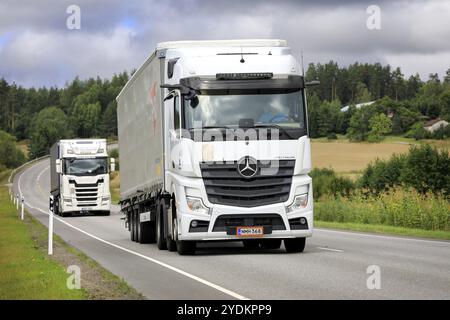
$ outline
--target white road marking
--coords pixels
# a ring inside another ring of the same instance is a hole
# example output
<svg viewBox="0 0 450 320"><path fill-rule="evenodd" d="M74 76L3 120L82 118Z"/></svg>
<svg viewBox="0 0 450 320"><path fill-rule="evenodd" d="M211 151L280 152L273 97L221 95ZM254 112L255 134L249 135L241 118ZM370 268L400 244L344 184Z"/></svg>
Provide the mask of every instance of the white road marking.
<svg viewBox="0 0 450 320"><path fill-rule="evenodd" d="M440 243L450 245L450 241L430 240L423 239L407 238L394 236L378 235L371 234L361 233L357 231L352 232L350 231L344 231L336 230L324 229L314 228L314 231L333 233L342 233L355 236L370 237L380 238L384 239L393 240L400 240L413 241L420 242L435 243L433 244Z"/></svg>
<svg viewBox="0 0 450 320"><path fill-rule="evenodd" d="M215 284L207 280L206 280L163 262L156 259L152 258L110 242L87 232L69 223L58 217L54 216L54 220L55 219L80 232L92 238L116 248L144 259L157 264L201 283L233 297L240 300L251 300L247 298L232 291ZM39 208L37 208L29 204L25 203L29 208L36 210L48 215L49 213ZM22 173L19 178L18 185L19 191L20 193L20 179L24 173Z"/></svg>
<svg viewBox="0 0 450 320"><path fill-rule="evenodd" d="M335 249L324 247L317 247L318 249L327 251L338 252L344 252L343 250Z"/></svg>

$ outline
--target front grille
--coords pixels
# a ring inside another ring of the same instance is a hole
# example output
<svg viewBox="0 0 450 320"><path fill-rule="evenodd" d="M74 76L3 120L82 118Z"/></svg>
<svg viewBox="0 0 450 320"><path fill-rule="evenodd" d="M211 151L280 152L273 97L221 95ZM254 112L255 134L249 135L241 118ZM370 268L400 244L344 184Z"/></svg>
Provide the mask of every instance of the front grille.
<svg viewBox="0 0 450 320"><path fill-rule="evenodd" d="M88 184L79 184L74 180L69 180L69 183L75 185L75 194L77 202L77 207L95 206L97 205L98 193L98 184L104 182L104 179L99 179L96 183Z"/></svg>
<svg viewBox="0 0 450 320"><path fill-rule="evenodd" d="M271 230L286 230L285 225L280 215L276 214L248 214L244 215L223 215L219 216L216 220L213 228L213 232L225 231L229 228L239 227L246 226L262 226Z"/></svg>
<svg viewBox="0 0 450 320"><path fill-rule="evenodd" d="M271 165L258 161L258 170L254 177L248 179L241 176L237 169L237 162L229 163L200 163L202 175L209 201L214 204L219 204L246 207L251 207L279 203L287 201L289 195L295 163L295 160L281 160L272 164L273 168L276 163L278 168L274 170L269 168ZM262 174L261 168L265 170Z"/></svg>

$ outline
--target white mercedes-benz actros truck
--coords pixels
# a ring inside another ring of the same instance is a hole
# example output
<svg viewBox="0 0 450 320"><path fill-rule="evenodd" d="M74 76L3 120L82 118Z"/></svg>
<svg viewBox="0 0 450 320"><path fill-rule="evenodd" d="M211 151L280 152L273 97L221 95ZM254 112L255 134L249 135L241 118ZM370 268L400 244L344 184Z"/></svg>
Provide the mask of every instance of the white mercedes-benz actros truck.
<svg viewBox="0 0 450 320"><path fill-rule="evenodd" d="M105 139L71 139L57 141L50 149L50 182L51 187L50 194L53 200L53 212L64 217L70 215L80 213L85 213L106 215L110 215L111 200L109 184L109 172L115 169L114 159L111 158L110 171L108 163L107 144Z"/></svg>
<svg viewBox="0 0 450 320"><path fill-rule="evenodd" d="M132 241L143 243L156 242L159 249L168 249L183 254L194 254L197 242L216 241L242 241L246 248L280 248L282 241L287 252L303 252L305 241L313 233L313 203L312 180L308 174L311 168L311 151L308 129L305 87L312 84L305 83L300 67L285 40L262 40L184 41L160 43L152 54L134 74L117 97L118 128L121 170L120 203Z"/></svg>

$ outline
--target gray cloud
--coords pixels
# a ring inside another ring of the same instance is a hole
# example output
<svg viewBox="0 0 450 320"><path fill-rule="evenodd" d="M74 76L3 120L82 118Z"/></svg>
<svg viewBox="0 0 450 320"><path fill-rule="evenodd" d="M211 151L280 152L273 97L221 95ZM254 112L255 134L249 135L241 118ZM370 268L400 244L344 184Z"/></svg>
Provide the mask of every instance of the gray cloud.
<svg viewBox="0 0 450 320"><path fill-rule="evenodd" d="M55 85L61 86L78 74L82 78L93 76L110 77L113 73L138 67L154 48L157 42L175 40L250 38L286 38L297 55L304 51L305 62L326 62L331 59L343 65L355 62L379 62L401 67L405 74L419 72L424 79L433 71L442 75L450 65L450 19L450 2L438 1L314 1L244 1L240 0L216 1L189 0L185 1L122 1L27 0L21 1L3 0L0 4L0 76L26 86ZM82 30L66 30L66 7L74 2L82 8ZM370 30L366 29L367 5L378 4L381 9L381 30Z"/></svg>

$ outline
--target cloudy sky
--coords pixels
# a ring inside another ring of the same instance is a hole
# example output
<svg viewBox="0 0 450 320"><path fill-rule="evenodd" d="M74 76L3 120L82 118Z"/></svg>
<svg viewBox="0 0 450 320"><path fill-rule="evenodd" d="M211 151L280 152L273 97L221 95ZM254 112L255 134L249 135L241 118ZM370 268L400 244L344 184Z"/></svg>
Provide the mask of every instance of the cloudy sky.
<svg viewBox="0 0 450 320"><path fill-rule="evenodd" d="M317 1L229 0L183 0L176 1L162 0L130 1L118 0L0 0L0 76L24 86L62 86L77 75L82 79L99 76L105 78L122 71L138 67L159 42L173 40L194 40L248 38L280 38L288 40L295 54L299 55L303 50L305 62L326 62L332 59L343 65L355 62L378 62L400 67L406 76L417 72L426 80L429 73L439 73L441 78L450 66L450 1L385 1L379 0L363 1L351 0L343 1L321 0ZM81 10L81 30L69 30L65 22L69 16L66 12L69 5L77 5ZM380 29L369 30L366 23L370 15L366 10L371 4L380 7Z"/></svg>

